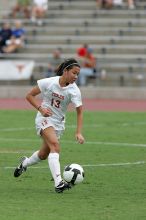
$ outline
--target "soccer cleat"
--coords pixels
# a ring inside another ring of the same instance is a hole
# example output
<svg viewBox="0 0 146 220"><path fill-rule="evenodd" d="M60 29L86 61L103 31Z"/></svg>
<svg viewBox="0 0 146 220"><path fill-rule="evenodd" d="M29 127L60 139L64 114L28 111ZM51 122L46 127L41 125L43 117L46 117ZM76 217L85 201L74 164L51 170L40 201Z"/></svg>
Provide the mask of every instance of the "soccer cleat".
<svg viewBox="0 0 146 220"><path fill-rule="evenodd" d="M26 171L28 169L25 167L23 167L23 161L28 157L23 156L25 157L22 157L21 162L17 168L15 169L14 173L14 177L19 177L22 173Z"/></svg>
<svg viewBox="0 0 146 220"><path fill-rule="evenodd" d="M58 193L62 193L63 191L69 189L67 190L71 189L71 184L68 183L62 180L56 188L55 186L55 191Z"/></svg>

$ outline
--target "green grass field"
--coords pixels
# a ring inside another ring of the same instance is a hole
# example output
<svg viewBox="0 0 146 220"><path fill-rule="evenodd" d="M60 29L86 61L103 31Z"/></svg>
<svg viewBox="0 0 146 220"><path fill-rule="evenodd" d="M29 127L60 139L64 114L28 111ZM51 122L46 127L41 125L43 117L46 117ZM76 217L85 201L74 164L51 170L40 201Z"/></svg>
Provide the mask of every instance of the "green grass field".
<svg viewBox="0 0 146 220"><path fill-rule="evenodd" d="M31 167L18 179L13 177L14 168L17 164L20 157L24 155L28 156L38 149L41 142L35 131L34 124L35 112L22 110L18 111L2 111L1 109L0 114L1 121L0 126L0 220L57 220L129 220L146 220L146 126L145 113L140 113L84 112L84 127L83 131L86 141L84 145L77 144L74 139L75 123L75 112L71 112L67 114L67 119L66 130L61 140L61 168L70 163L78 163L84 166L85 176L84 182L70 190L60 194L55 193L53 184L50 180L51 176L48 167L47 160L33 167Z"/></svg>

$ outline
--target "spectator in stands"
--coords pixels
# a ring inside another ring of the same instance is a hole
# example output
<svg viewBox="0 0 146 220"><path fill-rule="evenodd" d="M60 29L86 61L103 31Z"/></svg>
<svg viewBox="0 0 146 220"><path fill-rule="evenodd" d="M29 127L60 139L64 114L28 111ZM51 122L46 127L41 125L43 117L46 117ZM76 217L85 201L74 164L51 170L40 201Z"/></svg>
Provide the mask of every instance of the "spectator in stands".
<svg viewBox="0 0 146 220"><path fill-rule="evenodd" d="M120 6L120 9L123 5L123 0L113 0L113 5L114 7L118 7L119 8Z"/></svg>
<svg viewBox="0 0 146 220"><path fill-rule="evenodd" d="M128 8L131 9L135 9L135 4L134 0L127 0L128 2Z"/></svg>
<svg viewBox="0 0 146 220"><path fill-rule="evenodd" d="M81 58L80 56L80 61L81 67L79 76L78 80L78 84L81 86L85 86L87 82L87 77L93 76L95 75L96 67L96 59L93 54L93 49L89 47L87 50L86 55Z"/></svg>
<svg viewBox="0 0 146 220"><path fill-rule="evenodd" d="M33 0L32 13L31 18L32 22L35 22L33 23L37 22L38 25L42 25L43 23L43 19L45 16L48 9L48 0Z"/></svg>
<svg viewBox="0 0 146 220"><path fill-rule="evenodd" d="M80 57L84 57L86 55L88 47L88 44L84 44L84 45L77 49L77 55Z"/></svg>
<svg viewBox="0 0 146 220"><path fill-rule="evenodd" d="M97 4L97 6L101 8L102 9L111 9L113 6L113 0L96 0Z"/></svg>
<svg viewBox="0 0 146 220"><path fill-rule="evenodd" d="M19 13L24 13L25 18L30 18L30 9L31 7L30 0L17 0L17 1L16 5L12 8L12 17L15 18L16 18L16 14Z"/></svg>
<svg viewBox="0 0 146 220"><path fill-rule="evenodd" d="M10 39L6 41L6 45L3 49L4 52L7 53L11 53L16 52L18 48L22 48L24 46L26 38L25 35L25 30L22 26L22 25L21 21L17 20L16 22L15 20L15 27L12 31L12 35Z"/></svg>
<svg viewBox="0 0 146 220"><path fill-rule="evenodd" d="M10 39L12 35L12 30L9 23L4 23L2 26L1 30L0 31L0 52L5 52L3 50L6 45L6 41Z"/></svg>
<svg viewBox="0 0 146 220"><path fill-rule="evenodd" d="M120 8L123 4L123 0L96 0L97 6L101 8L102 9L110 9L114 7L112 6L120 6ZM135 1L133 0L127 0L128 4L128 8L130 9L134 9L135 7Z"/></svg>
<svg viewBox="0 0 146 220"><path fill-rule="evenodd" d="M62 52L60 48L59 48L55 50L54 49L52 56L49 60L47 72L46 71L45 77L48 77L46 78L50 77L55 76L55 72L58 67L60 64L61 63L65 60L63 59L61 54Z"/></svg>

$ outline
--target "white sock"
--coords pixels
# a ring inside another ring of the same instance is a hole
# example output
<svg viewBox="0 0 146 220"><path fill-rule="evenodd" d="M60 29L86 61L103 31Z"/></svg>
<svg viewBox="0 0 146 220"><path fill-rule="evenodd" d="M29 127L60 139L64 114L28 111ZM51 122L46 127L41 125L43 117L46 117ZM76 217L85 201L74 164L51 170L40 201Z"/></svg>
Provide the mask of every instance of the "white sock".
<svg viewBox="0 0 146 220"><path fill-rule="evenodd" d="M51 172L53 178L55 183L55 187L59 185L60 181L62 180L61 176L60 165L59 158L59 154L57 153L50 153L48 157L48 161Z"/></svg>
<svg viewBox="0 0 146 220"><path fill-rule="evenodd" d="M33 165L41 161L41 160L38 156L38 152L40 151L37 151L33 153L31 157L25 159L23 163L23 166L26 167Z"/></svg>

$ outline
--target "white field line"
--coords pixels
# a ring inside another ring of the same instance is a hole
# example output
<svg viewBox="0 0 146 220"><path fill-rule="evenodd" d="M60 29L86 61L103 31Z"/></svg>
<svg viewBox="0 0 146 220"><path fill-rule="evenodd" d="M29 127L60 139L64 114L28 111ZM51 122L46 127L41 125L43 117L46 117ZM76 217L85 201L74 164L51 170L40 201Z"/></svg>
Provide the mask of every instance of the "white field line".
<svg viewBox="0 0 146 220"><path fill-rule="evenodd" d="M20 127L18 128L0 128L0 131L6 132L10 131L9 132L17 131L30 130L35 130L35 128L33 127ZM129 123L123 122L125 123L118 123L115 125L122 126L129 126L133 125L131 126L140 125L146 125L146 122L133 122ZM103 123L101 124L84 124L85 129L86 128L90 128L88 127L92 128L92 127L94 128L99 127L103 127L108 125ZM66 125L66 128L76 128L76 127L75 123L74 125Z"/></svg>
<svg viewBox="0 0 146 220"><path fill-rule="evenodd" d="M32 127L28 127L30 128L26 127L27 128L24 127L21 128L21 127L17 128L0 128L0 131L7 132L19 131L30 130L34 130L34 128Z"/></svg>
<svg viewBox="0 0 146 220"><path fill-rule="evenodd" d="M120 142L122 143L118 142L110 142L94 141L85 141L85 143L83 144L88 145L100 145L104 146L105 145L116 146L121 147L119 146L132 147L144 147L145 149L146 145L146 144L134 143L126 143ZM37 139L22 139L18 138L20 139L14 138L0 138L0 141L4 141L9 142L7 141L14 142L12 141L17 142L24 142L22 143L29 142L39 142L40 140L36 138ZM67 141L64 140L60 142L62 143L73 144L77 144L77 142L73 141ZM0 151L0 153L4 152L4 151ZM8 152L10 151L5 151L7 152Z"/></svg>
<svg viewBox="0 0 146 220"><path fill-rule="evenodd" d="M31 154L35 151L31 150L23 150L15 151L9 150L11 151L7 150L2 151L4 150L0 150L0 154Z"/></svg>
<svg viewBox="0 0 146 220"><path fill-rule="evenodd" d="M13 142L11 141L22 142L37 142L40 140L36 138L37 139L25 138L0 138L0 141L6 141L7 142L8 141Z"/></svg>
<svg viewBox="0 0 146 220"><path fill-rule="evenodd" d="M145 161L139 161L135 162L131 162L119 163L114 163L108 164L104 163L100 164L87 164L81 166L85 167L103 167L118 166L125 166L138 165L145 164ZM31 169L29 168L34 169L48 169L48 167L46 166L39 166L41 167L37 166L33 166L28 168ZM0 168L7 169L15 169L15 167L7 166L6 167L2 167Z"/></svg>
<svg viewBox="0 0 146 220"><path fill-rule="evenodd" d="M122 163L118 163L104 164L105 163L101 164L96 164L94 165L95 164L90 165L92 164L82 165L84 167L97 167L112 166L123 166L132 165L136 165L145 164L145 161L138 161L136 162L130 162Z"/></svg>

